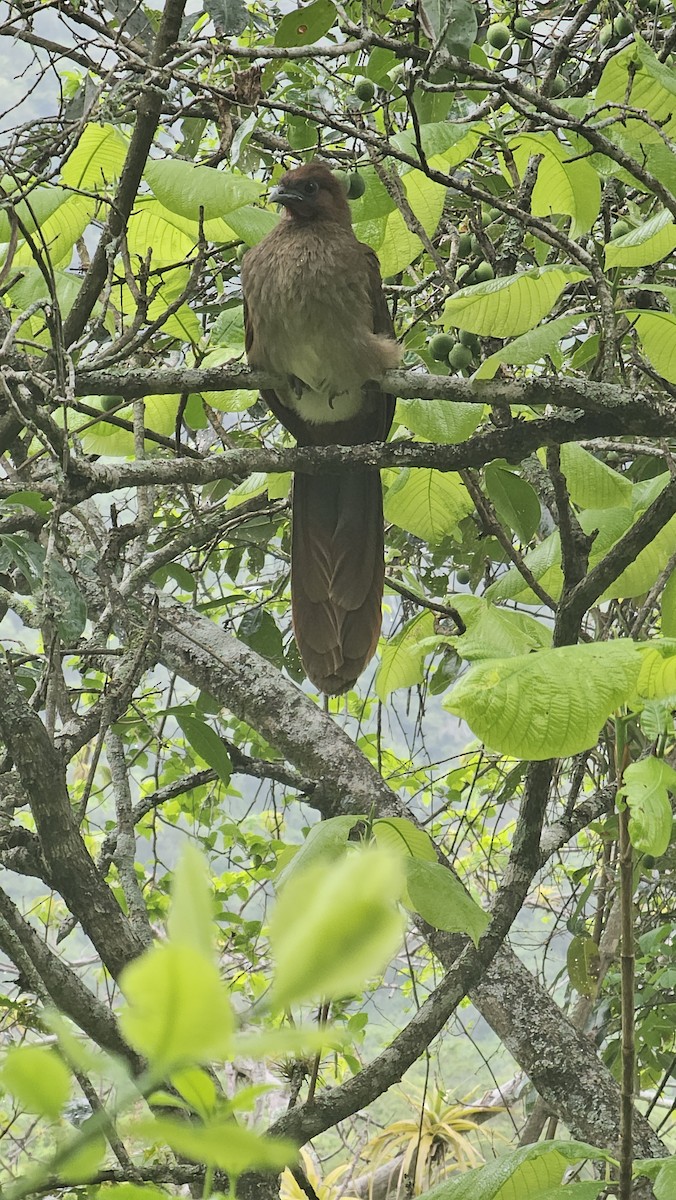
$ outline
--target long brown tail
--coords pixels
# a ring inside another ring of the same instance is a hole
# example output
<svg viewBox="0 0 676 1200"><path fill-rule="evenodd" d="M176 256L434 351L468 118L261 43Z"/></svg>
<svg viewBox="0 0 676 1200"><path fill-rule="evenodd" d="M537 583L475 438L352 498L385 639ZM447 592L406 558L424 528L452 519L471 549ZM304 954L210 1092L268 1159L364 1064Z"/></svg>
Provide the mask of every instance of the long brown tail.
<svg viewBox="0 0 676 1200"><path fill-rule="evenodd" d="M380 476L377 470L318 476L295 475L293 493L292 562L291 583L294 630L303 665L310 680L326 694L341 694L353 685L375 651L381 627L384 568L383 503Z"/></svg>

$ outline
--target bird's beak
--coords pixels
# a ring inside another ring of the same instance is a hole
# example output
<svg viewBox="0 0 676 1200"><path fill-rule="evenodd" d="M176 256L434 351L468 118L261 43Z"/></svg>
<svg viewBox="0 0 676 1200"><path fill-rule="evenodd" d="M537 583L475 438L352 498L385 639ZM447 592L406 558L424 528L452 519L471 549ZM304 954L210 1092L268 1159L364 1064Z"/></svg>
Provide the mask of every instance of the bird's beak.
<svg viewBox="0 0 676 1200"><path fill-rule="evenodd" d="M268 198L270 202L283 205L289 203L293 203L303 199L302 195L297 191L281 186L277 186L270 191Z"/></svg>

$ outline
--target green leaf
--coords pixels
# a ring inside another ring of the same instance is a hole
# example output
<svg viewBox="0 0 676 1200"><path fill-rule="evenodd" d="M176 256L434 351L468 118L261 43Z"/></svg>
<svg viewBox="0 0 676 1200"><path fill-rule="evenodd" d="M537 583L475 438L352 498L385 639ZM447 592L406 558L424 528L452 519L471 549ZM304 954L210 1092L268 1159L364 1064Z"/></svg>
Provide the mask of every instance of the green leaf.
<svg viewBox="0 0 676 1200"><path fill-rule="evenodd" d="M204 1119L214 1112L218 1103L218 1096L215 1084L211 1076L204 1069L196 1067L189 1067L173 1073L170 1082L194 1112Z"/></svg>
<svg viewBox="0 0 676 1200"><path fill-rule="evenodd" d="M194 252L198 239L198 223L188 223L189 233L180 223L181 217L175 216L154 197L138 197L127 225L127 239L130 252L145 260L149 247L152 251L151 262L152 267L164 264L174 264L182 262Z"/></svg>
<svg viewBox="0 0 676 1200"><path fill-rule="evenodd" d="M292 875L304 870L319 861L335 861L345 853L350 832L358 821L364 819L356 815L345 815L323 820L312 826L304 842L295 852L291 860L283 869L277 879L278 888L284 886Z"/></svg>
<svg viewBox="0 0 676 1200"><path fill-rule="evenodd" d="M213 897L207 864L203 856L196 847L189 842L184 849L174 873L171 890L171 905L167 922L167 930L169 937L174 944L197 948L209 959L214 953L213 923L214 917Z"/></svg>
<svg viewBox="0 0 676 1200"><path fill-rule="evenodd" d="M222 1170L235 1177L254 1169L279 1170L297 1158L297 1149L291 1141L260 1135L230 1119L219 1117L197 1124L169 1118L141 1119L134 1126L136 1132L150 1144L157 1146L169 1146L173 1151L194 1161Z"/></svg>
<svg viewBox="0 0 676 1200"><path fill-rule="evenodd" d="M633 321L643 350L655 370L669 382L676 383L676 316L666 313L630 311L625 314Z"/></svg>
<svg viewBox="0 0 676 1200"><path fill-rule="evenodd" d="M625 770L622 785L617 794L625 798L630 811L629 834L632 845L639 851L659 858L665 853L670 843L673 821L670 794L676 792L676 771L663 760L651 756L629 765Z"/></svg>
<svg viewBox="0 0 676 1200"><path fill-rule="evenodd" d="M395 417L398 422L403 424L413 433L419 437L437 444L454 444L467 440L482 421L484 409L482 405L458 403L441 400L403 400L399 399L397 405Z"/></svg>
<svg viewBox="0 0 676 1200"><path fill-rule="evenodd" d="M53 268L66 267L71 259L73 246L82 235L94 215L95 201L87 196L71 195L42 223L39 244L44 243L48 247L47 256ZM13 267L31 267L34 263L33 252L29 244L25 242L19 246L12 263Z"/></svg>
<svg viewBox="0 0 676 1200"><path fill-rule="evenodd" d="M541 516L540 502L534 489L525 479L496 463L491 463L484 469L484 478L487 492L499 516L507 526L515 532L524 544L530 541L540 522Z"/></svg>
<svg viewBox="0 0 676 1200"><path fill-rule="evenodd" d="M386 519L422 539L434 544L439 542L445 537L456 532L460 520L474 510L469 495L456 474L427 469L408 470L404 468L385 495L384 510Z"/></svg>
<svg viewBox="0 0 676 1200"><path fill-rule="evenodd" d="M460 124L452 125L444 121L423 124L420 129L420 139L426 160L436 159L440 160L438 165L451 169L459 165L472 155L480 143L482 133L487 131L487 126L479 122L469 125ZM415 131L411 127L389 139L396 147L412 156L418 156L418 144Z"/></svg>
<svg viewBox="0 0 676 1200"><path fill-rule="evenodd" d="M473 379L490 379L494 377L500 365L504 363L520 366L533 365L550 354L571 331L574 327L584 320L584 316L580 314L557 318L524 334L485 359L474 373Z"/></svg>
<svg viewBox="0 0 676 1200"><path fill-rule="evenodd" d="M473 733L489 747L501 753L530 760L569 756L588 749L595 743L603 725L610 715L635 696L641 665L641 653L632 641L618 640L609 643L559 647L513 658L489 660L472 667L443 702L445 708L467 721Z"/></svg>
<svg viewBox="0 0 676 1200"><path fill-rule="evenodd" d="M423 249L421 239L409 229L400 211L391 202L389 214L376 220L361 220L361 212L354 213L354 230L357 237L371 246L377 252L383 277L389 277L405 269L419 256ZM441 217L446 193L443 187L415 169L402 176L401 182L411 209L427 233L433 235Z"/></svg>
<svg viewBox="0 0 676 1200"><path fill-rule="evenodd" d="M292 47L312 44L322 38L334 25L338 18L335 8L331 0L314 0L314 2L287 13L282 19L276 30L274 44L280 47Z"/></svg>
<svg viewBox="0 0 676 1200"><path fill-rule="evenodd" d="M653 1160L634 1163L634 1175L648 1175L653 1181L653 1189L655 1200L672 1200L676 1190L676 1156L663 1160Z"/></svg>
<svg viewBox="0 0 676 1200"><path fill-rule="evenodd" d="M401 916L396 907L404 882L400 858L379 849L357 848L327 868L326 862L315 863L289 880L276 903L270 926L271 945L277 965L272 987L272 1001L278 1009L312 997L335 998L359 991L367 980L385 967L400 943L403 929Z"/></svg>
<svg viewBox="0 0 676 1200"><path fill-rule="evenodd" d="M457 595L452 599L466 626L466 633L448 639L460 656L468 661L528 654L547 647L551 644L551 631L544 624L528 614L508 609L497 608L484 597Z"/></svg>
<svg viewBox="0 0 676 1200"><path fill-rule="evenodd" d="M505 338L517 336L536 326L553 307L565 287L586 277L586 272L581 269L552 265L527 270L514 275L494 279L462 289L445 302L443 321L445 328L456 327L481 335Z"/></svg>
<svg viewBox="0 0 676 1200"><path fill-rule="evenodd" d="M568 1200L560 1185L564 1172L570 1163L600 1158L606 1161L615 1161L609 1153L585 1143L573 1141L554 1140L525 1146L501 1156L484 1166L456 1174L424 1194L421 1200L542 1200L551 1190L554 1200L558 1200L557 1191L562 1193L561 1200ZM566 1185L566 1191L570 1191L571 1200L591 1200L594 1196L593 1190L576 1191L580 1184ZM590 1181L599 1193L606 1186L602 1182Z"/></svg>
<svg viewBox="0 0 676 1200"><path fill-rule="evenodd" d="M106 188L120 177L127 153L129 143L113 125L91 123L86 125L74 149L64 164L61 174L62 181L70 187L92 191Z"/></svg>
<svg viewBox="0 0 676 1200"><path fill-rule="evenodd" d="M250 610L241 617L236 636L249 647L281 669L284 664L284 652L281 633L272 615L264 609L259 608Z"/></svg>
<svg viewBox="0 0 676 1200"><path fill-rule="evenodd" d="M420 644L434 634L434 621L431 612L422 612L408 622L400 632L386 641L382 651L381 660L376 674L375 685L377 697L384 703L391 692L399 688L406 688L414 686L422 682L424 660L427 650Z"/></svg>
<svg viewBox="0 0 676 1200"><path fill-rule="evenodd" d="M105 1156L108 1145L104 1135L94 1130L89 1132L87 1124L95 1118L90 1118L81 1125L78 1135L59 1146L60 1154L58 1168L58 1175L61 1180L74 1185L88 1182L95 1177Z"/></svg>
<svg viewBox="0 0 676 1200"><path fill-rule="evenodd" d="M673 70L660 62L645 41L636 32L635 44L614 55L605 67L597 88L596 103L600 118L605 120L609 113L620 119L628 135L644 145L659 142L665 138L673 139L676 135L676 81ZM653 124L626 115L627 107L646 112Z"/></svg>
<svg viewBox="0 0 676 1200"><path fill-rule="evenodd" d="M148 1059L157 1076L164 1077L177 1068L225 1058L230 1049L234 1020L227 992L222 983L216 966L197 948L170 942L153 947L125 968L119 983L127 1004L119 1014L120 1026L127 1041Z"/></svg>
<svg viewBox="0 0 676 1200"><path fill-rule="evenodd" d="M70 192L54 184L32 188L28 194L28 198L12 203L13 210L28 234L34 233L66 200L71 198ZM7 210L3 208L0 212L0 242L4 243L9 242L12 228ZM48 294L47 283L43 280L46 295ZM6 178L2 183L7 186Z"/></svg>
<svg viewBox="0 0 676 1200"><path fill-rule="evenodd" d="M269 1027L261 1028L255 1032L237 1034L233 1041L232 1050L232 1057L262 1059L271 1058L300 1057L334 1048L339 1049L353 1041L347 1029L328 1025L318 1026L300 1024L295 1026Z"/></svg>
<svg viewBox="0 0 676 1200"><path fill-rule="evenodd" d="M676 246L676 228L671 214L666 210L661 210L644 223L623 236L608 243L605 248L605 269L616 267L638 267L655 263L669 255Z"/></svg>
<svg viewBox="0 0 676 1200"><path fill-rule="evenodd" d="M438 41L443 31L442 47L451 54L468 57L470 48L475 40L477 32L477 18L475 5L468 0L422 0L422 9L434 43Z"/></svg>
<svg viewBox="0 0 676 1200"><path fill-rule="evenodd" d="M552 132L542 133L522 133L511 139L508 145L520 176L524 175L531 157L542 156L532 194L531 209L533 215L549 217L553 214L563 214L571 217L570 237L577 238L589 231L599 213L601 201L601 185L598 173L587 159L576 154L571 147L564 146ZM504 166L503 171L511 184L511 176Z"/></svg>
<svg viewBox="0 0 676 1200"><path fill-rule="evenodd" d="M228 784L232 773L232 763L226 747L218 734L192 711L189 712L181 709L173 709L173 713L181 730L195 752L200 758L216 771L223 784Z"/></svg>
<svg viewBox="0 0 676 1200"><path fill-rule="evenodd" d="M420 860L431 862L437 862L437 855L431 839L427 833L405 818L388 817L373 821L372 832L378 846L383 849L408 855Z"/></svg>
<svg viewBox="0 0 676 1200"><path fill-rule="evenodd" d="M632 487L630 480L620 474L575 443L567 443L561 447L561 465L572 501L583 508L602 509L618 506L626 507L631 503Z"/></svg>
<svg viewBox="0 0 676 1200"><path fill-rule="evenodd" d="M412 909L437 929L468 934L476 946L490 919L471 897L457 878L448 869L437 862L423 861L418 858L409 858L406 862L407 889Z"/></svg>
<svg viewBox="0 0 676 1200"><path fill-rule="evenodd" d="M666 637L676 637L676 571L672 571L667 580L660 599L661 623L661 628L662 634Z"/></svg>
<svg viewBox="0 0 676 1200"><path fill-rule="evenodd" d="M71 1074L55 1050L33 1044L8 1048L0 1070L0 1082L3 1088L11 1093L24 1110L51 1119L57 1119L70 1095L71 1087Z"/></svg>
<svg viewBox="0 0 676 1200"><path fill-rule="evenodd" d="M204 208L204 221L217 220L246 205L258 200L261 189L259 183L246 176L205 166L198 166L184 160L166 158L161 160L149 159L145 167L144 175L158 201L167 209L191 221L199 222L200 208Z"/></svg>
<svg viewBox="0 0 676 1200"><path fill-rule="evenodd" d="M247 26L250 19L244 0L208 0L204 6L205 10L216 24L220 34L226 36L235 36L241 33Z"/></svg>
<svg viewBox="0 0 676 1200"><path fill-rule="evenodd" d="M580 995L591 998L595 995L599 973L600 954L599 949L592 937L587 934L573 936L567 950L567 969L571 983Z"/></svg>

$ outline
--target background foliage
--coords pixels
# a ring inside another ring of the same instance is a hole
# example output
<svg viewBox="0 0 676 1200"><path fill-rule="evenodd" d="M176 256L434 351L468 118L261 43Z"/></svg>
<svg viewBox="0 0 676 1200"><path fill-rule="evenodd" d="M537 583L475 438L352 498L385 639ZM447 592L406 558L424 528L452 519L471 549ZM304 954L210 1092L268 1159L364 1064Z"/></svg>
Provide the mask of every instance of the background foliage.
<svg viewBox="0 0 676 1200"><path fill-rule="evenodd" d="M592 1200L618 1172L617 1195L673 1196L674 914L672 815L676 628L675 335L676 94L674 9L664 1L492 4L463 0L279 3L210 0L204 9L171 0L160 10L121 0L20 1L0 9L0 50L8 82L0 125L0 393L1 815L0 945L6 970L2 1003L2 1163L11 1199L82 1188L153 1200L180 1187L262 1197L286 1197L430 1193L442 1198ZM285 169L318 154L344 177L357 236L377 250L405 359L388 383L400 400L388 446L296 452L257 398L260 379L244 367L240 259L278 220L264 195ZM387 529L386 625L377 661L347 698L320 704L304 684L290 625L288 494L293 469L318 470L350 459L382 465Z"/></svg>

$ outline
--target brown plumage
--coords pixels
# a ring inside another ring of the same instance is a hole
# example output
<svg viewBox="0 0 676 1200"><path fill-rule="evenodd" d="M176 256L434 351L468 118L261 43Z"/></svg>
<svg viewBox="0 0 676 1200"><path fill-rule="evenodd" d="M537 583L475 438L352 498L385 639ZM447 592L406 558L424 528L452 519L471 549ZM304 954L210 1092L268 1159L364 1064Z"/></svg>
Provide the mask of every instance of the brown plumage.
<svg viewBox="0 0 676 1200"><path fill-rule="evenodd" d="M383 291L376 254L353 235L347 199L340 183L323 164L312 162L286 174L271 196L286 209L278 227L245 255L242 266L247 358L251 366L280 378L277 387L262 393L271 410L301 445L354 445L385 440L393 418L394 397L383 393L377 382L401 357ZM362 468L334 474L296 475L293 488L291 589L294 630L306 674L326 694L339 694L352 686L374 652L380 631L384 574L382 492L379 472Z"/></svg>

